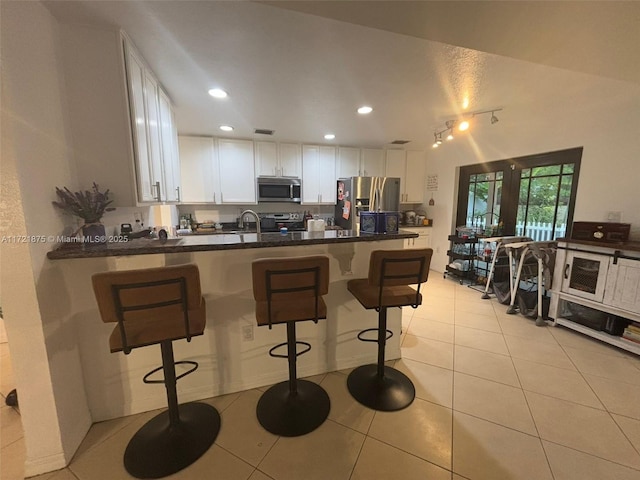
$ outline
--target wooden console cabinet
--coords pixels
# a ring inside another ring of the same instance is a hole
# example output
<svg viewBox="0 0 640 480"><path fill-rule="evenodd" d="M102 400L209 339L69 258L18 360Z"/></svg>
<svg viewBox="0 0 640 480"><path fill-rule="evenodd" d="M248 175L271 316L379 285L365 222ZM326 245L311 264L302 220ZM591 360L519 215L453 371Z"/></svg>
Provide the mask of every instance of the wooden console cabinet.
<svg viewBox="0 0 640 480"><path fill-rule="evenodd" d="M592 242L559 239L549 316L554 319L555 323L640 355L640 344L615 335L591 328L583 324L573 321L567 313L571 304L581 306L633 321L640 324L640 243L634 242L610 245Z"/></svg>

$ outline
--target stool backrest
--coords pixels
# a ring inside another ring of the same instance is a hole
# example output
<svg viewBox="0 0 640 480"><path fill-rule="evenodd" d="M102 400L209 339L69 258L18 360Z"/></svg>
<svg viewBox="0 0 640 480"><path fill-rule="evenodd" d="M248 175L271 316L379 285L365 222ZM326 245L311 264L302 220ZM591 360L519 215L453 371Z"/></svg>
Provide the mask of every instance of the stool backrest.
<svg viewBox="0 0 640 480"><path fill-rule="evenodd" d="M167 325L167 321L184 323L184 337L188 340L192 337L189 321L191 317L205 317L205 305L202 298L198 266L192 264L173 266L135 270L103 272L93 275L92 282L101 318L105 323L118 322L124 352L127 353L132 349L128 346L125 323L130 322L154 322Z"/></svg>
<svg viewBox="0 0 640 480"><path fill-rule="evenodd" d="M406 249L401 250L379 250L371 252L368 282L370 285L379 287L378 300L378 305L382 306L385 287L405 286L418 284L415 294L415 299L412 304L415 309L420 302L420 290L421 284L427 281L433 249Z"/></svg>
<svg viewBox="0 0 640 480"><path fill-rule="evenodd" d="M428 278L431 258L433 253L432 249L406 249L401 250L379 250L371 252L368 281L370 285L383 287L419 284L426 282Z"/></svg>
<svg viewBox="0 0 640 480"><path fill-rule="evenodd" d="M298 304L307 298L311 302L315 297L315 321L318 317L319 298L328 293L329 279L329 259L325 256L310 256L306 257L296 257L261 259L254 261L252 265L253 285L253 294L256 302L268 302L268 322L270 327L272 322L271 313L272 302Z"/></svg>

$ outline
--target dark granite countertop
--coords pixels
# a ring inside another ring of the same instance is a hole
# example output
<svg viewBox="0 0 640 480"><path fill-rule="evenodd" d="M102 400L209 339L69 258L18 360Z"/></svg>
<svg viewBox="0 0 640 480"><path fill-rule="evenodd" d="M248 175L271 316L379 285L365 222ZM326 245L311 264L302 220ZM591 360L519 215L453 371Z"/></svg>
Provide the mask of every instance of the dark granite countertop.
<svg viewBox="0 0 640 480"><path fill-rule="evenodd" d="M417 233L400 231L396 234L377 234L359 233L349 230L333 230L321 232L290 232L286 234L274 233L264 233L259 235L255 233L200 235L186 236L165 241L143 238L86 248L79 244L64 244L46 254L49 259L65 259L154 254L176 253L201 251L294 246L317 244L382 241L417 237Z"/></svg>

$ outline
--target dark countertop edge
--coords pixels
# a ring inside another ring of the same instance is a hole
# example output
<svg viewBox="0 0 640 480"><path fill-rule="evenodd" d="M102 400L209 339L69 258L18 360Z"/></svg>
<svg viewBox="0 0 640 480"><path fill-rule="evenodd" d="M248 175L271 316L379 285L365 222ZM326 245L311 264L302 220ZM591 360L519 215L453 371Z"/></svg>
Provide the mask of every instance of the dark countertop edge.
<svg viewBox="0 0 640 480"><path fill-rule="evenodd" d="M555 240L558 242L572 244L570 243L577 244L611 249L613 250L640 251L640 242L632 241L615 243L607 242L597 242L585 240L580 240L568 238L559 238Z"/></svg>
<svg viewBox="0 0 640 480"><path fill-rule="evenodd" d="M165 246L158 240L153 245L132 247L125 247L120 244L116 248L112 246L88 248L59 247L47 253L47 257L51 260L85 258L94 258L118 256L161 254L243 249L283 247L340 243L366 242L392 240L410 238L415 238L419 234L408 232L400 232L396 234L363 234L356 236L350 236L334 238L316 238L274 242L270 241L243 242L228 244L178 245L170 244Z"/></svg>

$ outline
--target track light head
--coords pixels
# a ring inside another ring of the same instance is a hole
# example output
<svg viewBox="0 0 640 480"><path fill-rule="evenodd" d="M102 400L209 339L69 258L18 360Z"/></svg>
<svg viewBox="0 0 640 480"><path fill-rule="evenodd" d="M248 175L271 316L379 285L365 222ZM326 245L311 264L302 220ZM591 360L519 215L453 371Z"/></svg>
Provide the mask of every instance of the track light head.
<svg viewBox="0 0 640 480"><path fill-rule="evenodd" d="M495 116L495 112L492 111L491 113L492 115L490 119L490 122L492 125L498 122L499 121L498 117Z"/></svg>

